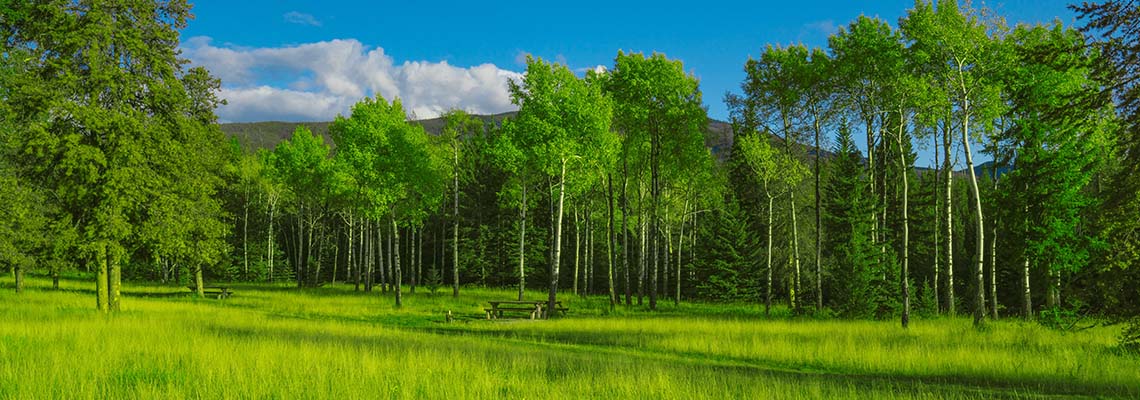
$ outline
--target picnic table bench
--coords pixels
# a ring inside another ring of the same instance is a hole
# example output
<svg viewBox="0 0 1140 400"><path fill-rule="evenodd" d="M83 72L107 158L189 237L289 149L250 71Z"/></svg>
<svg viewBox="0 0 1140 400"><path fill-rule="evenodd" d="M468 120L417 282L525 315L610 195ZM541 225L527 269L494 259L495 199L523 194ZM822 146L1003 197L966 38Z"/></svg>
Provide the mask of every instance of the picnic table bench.
<svg viewBox="0 0 1140 400"><path fill-rule="evenodd" d="M504 311L516 312L527 312L532 320L538 317L545 317L544 307L549 303L545 300L527 301L488 301L491 307L485 309L487 320L501 318ZM562 306L561 301L556 301L555 311L565 313L569 309Z"/></svg>
<svg viewBox="0 0 1140 400"><path fill-rule="evenodd" d="M222 299L230 297L233 293L228 287L222 286L203 286L203 293L209 295L216 296L217 299ZM196 292L198 288L194 285L190 285L186 287L192 292ZM209 289L209 292L205 291Z"/></svg>

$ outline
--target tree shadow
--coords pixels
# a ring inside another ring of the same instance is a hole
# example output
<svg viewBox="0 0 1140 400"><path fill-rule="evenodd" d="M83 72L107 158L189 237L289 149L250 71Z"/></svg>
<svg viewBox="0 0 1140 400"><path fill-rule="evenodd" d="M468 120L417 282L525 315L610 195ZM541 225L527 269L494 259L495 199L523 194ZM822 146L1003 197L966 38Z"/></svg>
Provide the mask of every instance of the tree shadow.
<svg viewBox="0 0 1140 400"><path fill-rule="evenodd" d="M1028 395L1065 396L1101 396L1125 398L1140 398L1140 390L1133 386L1068 382L1044 378L998 378L967 375L935 375L919 376L884 373L846 373L830 372L792 363L785 364L753 358L718 355L689 351L681 351L642 346L640 342L650 343L671 338L676 339L677 334L637 332L636 336L594 331L568 330L533 332L505 329L466 329L459 327L422 327L409 329L432 334L467 337L479 337L526 342L538 346L556 344L588 347L587 351L599 353L613 352L613 357L629 357L632 352L651 359L681 359L694 365L709 366L737 373L795 379L827 381L867 389L884 388L921 395L926 391L940 392L948 396L968 393L988 398L1024 398Z"/></svg>
<svg viewBox="0 0 1140 400"><path fill-rule="evenodd" d="M402 328L402 330L449 337L483 337L491 340L484 342L461 341L452 343L424 338L350 335L309 330L260 327L237 327L212 324L207 331L221 336L253 341L270 339L305 345L353 346L379 348L398 354L421 352L426 348L470 352L472 357L485 359L487 363L510 363L513 357L543 358L552 365L576 365L600 373L620 362L675 370L681 373L702 369L715 371L718 376L732 376L744 381L767 378L842 388L882 391L926 397L960 397L964 395L985 398L1016 399L1039 396L1080 396L1134 398L1139 394L1135 388L1123 386L1078 384L1045 380L1018 379L1010 380L964 376L905 376L882 373L838 373L791 367L784 367L761 364L756 360L728 357L710 357L706 354L664 351L611 344L610 334L576 332L557 336L545 335L540 339L515 335L503 330L469 330L439 327ZM656 333L657 338L669 335ZM547 376L554 381L558 376Z"/></svg>

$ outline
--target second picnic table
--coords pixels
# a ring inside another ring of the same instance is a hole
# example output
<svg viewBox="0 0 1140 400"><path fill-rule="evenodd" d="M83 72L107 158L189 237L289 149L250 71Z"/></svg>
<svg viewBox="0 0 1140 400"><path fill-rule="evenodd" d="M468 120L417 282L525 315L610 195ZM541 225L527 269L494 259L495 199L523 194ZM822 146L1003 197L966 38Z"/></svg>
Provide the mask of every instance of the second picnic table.
<svg viewBox="0 0 1140 400"><path fill-rule="evenodd" d="M501 318L504 311L511 311L528 312L531 320L545 316L544 311L544 306L549 302L545 300L525 301L519 301L511 300L509 301L489 301L491 308L485 308L487 319L492 319ZM556 311L566 312L568 309L562 306L561 301L555 301L555 307Z"/></svg>

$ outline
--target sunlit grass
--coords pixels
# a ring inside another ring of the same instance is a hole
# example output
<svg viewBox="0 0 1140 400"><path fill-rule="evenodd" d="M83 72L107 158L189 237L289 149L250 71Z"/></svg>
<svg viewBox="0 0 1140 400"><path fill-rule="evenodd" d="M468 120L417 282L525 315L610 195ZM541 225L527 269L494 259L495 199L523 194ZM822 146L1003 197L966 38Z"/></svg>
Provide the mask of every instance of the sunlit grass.
<svg viewBox="0 0 1140 400"><path fill-rule="evenodd" d="M405 307L396 310L390 295L356 293L344 285L299 290L285 286L235 284L235 296L225 300L191 298L185 288L127 284L122 313L106 316L95 313L90 282L65 280L60 291L52 291L48 280L30 279L28 291L16 296L6 275L0 279L0 398L744 398L973 398L1057 395L1134 398L1140 393L1140 359L1114 351L1115 328L1101 328L1066 334L1019 322L997 322L979 333L964 319L918 320L905 332L891 322L766 319L757 305L661 304L662 311L651 313L638 307L610 309L605 298L563 296L571 316L554 321L485 321L482 310L488 300L513 298L510 290L468 289L456 300L443 288L436 294L406 294ZM458 318L454 323L444 323L447 310ZM535 291L528 298L544 298Z"/></svg>

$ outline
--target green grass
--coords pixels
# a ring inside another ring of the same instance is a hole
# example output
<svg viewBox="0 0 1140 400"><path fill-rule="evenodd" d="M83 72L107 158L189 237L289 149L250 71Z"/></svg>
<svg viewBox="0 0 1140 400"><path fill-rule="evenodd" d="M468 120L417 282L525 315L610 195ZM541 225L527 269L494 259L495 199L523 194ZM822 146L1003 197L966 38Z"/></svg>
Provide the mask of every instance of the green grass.
<svg viewBox="0 0 1140 400"><path fill-rule="evenodd" d="M549 321L483 320L487 300L513 298L512 290L466 289L458 300L442 288L438 294L405 294L405 308L394 309L390 295L354 293L348 285L300 290L284 286L234 284L236 294L227 300L197 299L184 295L185 288L126 284L122 313L104 316L94 311L93 283L83 280L64 280L61 291L52 291L48 280L33 277L25 294L14 294L9 276L0 277L0 398L452 398L668 398L689 399L756 398L1041 398L1045 397L1136 398L1140 395L1140 358L1115 350L1118 328L1104 327L1066 334L1019 322L997 322L978 332L964 319L916 320L906 332L894 322L802 320L782 317L766 320L759 306L744 304L663 304L659 312L621 306L611 312L605 299L564 295L563 303L572 309L568 318ZM452 324L443 322L448 310L458 317Z"/></svg>

